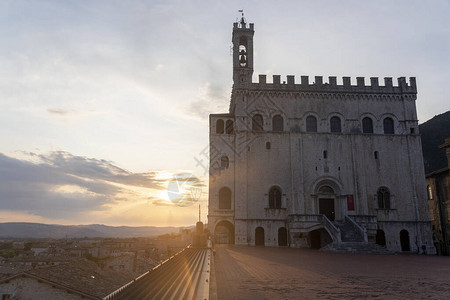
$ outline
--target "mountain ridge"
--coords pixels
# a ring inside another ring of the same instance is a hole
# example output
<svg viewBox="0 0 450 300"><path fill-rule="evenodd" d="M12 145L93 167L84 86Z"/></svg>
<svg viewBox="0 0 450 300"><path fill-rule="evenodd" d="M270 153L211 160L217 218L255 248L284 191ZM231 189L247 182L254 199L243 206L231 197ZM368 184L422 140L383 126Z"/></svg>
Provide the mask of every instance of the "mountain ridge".
<svg viewBox="0 0 450 300"><path fill-rule="evenodd" d="M445 139L450 137L450 111L434 116L433 118L419 125L419 129L421 137L425 171L425 175L447 167L447 160L444 148L439 150L439 146L445 142Z"/></svg>
<svg viewBox="0 0 450 300"><path fill-rule="evenodd" d="M120 238L143 237L150 237L170 233L178 233L181 227L167 226L168 227L148 226L110 226L102 224L76 225L67 225L51 224L22 222L5 222L0 224L0 238L85 238Z"/></svg>

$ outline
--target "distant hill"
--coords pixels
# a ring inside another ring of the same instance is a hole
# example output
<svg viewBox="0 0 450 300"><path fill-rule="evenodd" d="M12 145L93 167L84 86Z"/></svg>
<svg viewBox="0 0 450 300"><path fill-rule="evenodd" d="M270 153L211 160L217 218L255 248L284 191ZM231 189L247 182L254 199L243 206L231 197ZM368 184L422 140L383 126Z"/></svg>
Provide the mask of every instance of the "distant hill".
<svg viewBox="0 0 450 300"><path fill-rule="evenodd" d="M118 238L141 237L148 237L171 233L179 233L179 227L158 227L152 226L130 227L124 226L116 227L97 224L87 225L56 225L36 223L18 223L12 222L10 223L0 223L0 238L82 238L86 237L91 238L97 237L104 238Z"/></svg>
<svg viewBox="0 0 450 300"><path fill-rule="evenodd" d="M447 167L447 161L444 149L439 149L439 145L443 144L446 138L450 138L450 111L439 115L420 125L419 128L421 135L423 155L424 157L425 173L428 174L432 172Z"/></svg>

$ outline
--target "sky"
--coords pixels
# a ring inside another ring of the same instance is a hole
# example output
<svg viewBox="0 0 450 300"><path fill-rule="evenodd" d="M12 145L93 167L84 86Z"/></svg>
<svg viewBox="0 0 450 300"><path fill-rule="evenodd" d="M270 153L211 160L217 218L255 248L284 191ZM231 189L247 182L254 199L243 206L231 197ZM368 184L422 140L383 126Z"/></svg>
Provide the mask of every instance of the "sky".
<svg viewBox="0 0 450 300"><path fill-rule="evenodd" d="M254 81L261 74L295 75L298 82L301 75L316 76L337 76L340 84L342 76L351 76L354 85L357 77L381 77L394 77L416 77L418 89L417 110L420 124L450 109L450 1L384 0L362 1L338 0L298 1L113 1L96 1L0 0L0 175L0 222L34 222L66 224L84 224L176 226L193 225L198 219L198 205L201 205L201 219L206 222L208 190L208 114L228 112L232 82L231 36L233 23L240 16L239 9L243 9L248 22L255 23L254 50Z"/></svg>

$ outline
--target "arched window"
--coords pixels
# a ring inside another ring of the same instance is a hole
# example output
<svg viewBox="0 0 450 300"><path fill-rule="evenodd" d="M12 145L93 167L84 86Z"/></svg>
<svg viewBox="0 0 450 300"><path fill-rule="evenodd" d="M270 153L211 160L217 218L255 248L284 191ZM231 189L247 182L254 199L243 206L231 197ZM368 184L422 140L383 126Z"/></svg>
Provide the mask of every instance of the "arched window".
<svg viewBox="0 0 450 300"><path fill-rule="evenodd" d="M339 117L335 116L333 116L330 120L330 129L332 133L340 133L342 132L341 123L341 119Z"/></svg>
<svg viewBox="0 0 450 300"><path fill-rule="evenodd" d="M219 192L219 209L231 209L231 191L229 188L223 187L225 188L221 188Z"/></svg>
<svg viewBox="0 0 450 300"><path fill-rule="evenodd" d="M317 132L317 121L316 117L312 116L308 116L306 119L306 131L309 132Z"/></svg>
<svg viewBox="0 0 450 300"><path fill-rule="evenodd" d="M233 122L232 120L227 120L226 123L226 134L232 134L234 133Z"/></svg>
<svg viewBox="0 0 450 300"><path fill-rule="evenodd" d="M367 117L364 117L362 121L363 133L373 133L373 122L371 118Z"/></svg>
<svg viewBox="0 0 450 300"><path fill-rule="evenodd" d="M255 131L263 131L263 117L259 114L257 114L252 117L252 130Z"/></svg>
<svg viewBox="0 0 450 300"><path fill-rule="evenodd" d="M392 118L388 117L383 120L384 135L385 134L394 134L394 122Z"/></svg>
<svg viewBox="0 0 450 300"><path fill-rule="evenodd" d="M321 194L334 195L335 193L332 187L324 185L320 187L318 193Z"/></svg>
<svg viewBox="0 0 450 300"><path fill-rule="evenodd" d="M389 190L385 187L381 187L378 189L377 196L378 204L378 208L383 209L390 209L390 194Z"/></svg>
<svg viewBox="0 0 450 300"><path fill-rule="evenodd" d="M221 159L221 168L225 168L225 169L229 167L229 160L227 156L222 156Z"/></svg>
<svg viewBox="0 0 450 300"><path fill-rule="evenodd" d="M275 115L272 120L272 130L276 132L282 132L284 129L284 121L282 116L280 115Z"/></svg>
<svg viewBox="0 0 450 300"><path fill-rule="evenodd" d="M247 38L243 36L240 38L239 45L239 63L241 67L246 67L247 65Z"/></svg>
<svg viewBox="0 0 450 300"><path fill-rule="evenodd" d="M281 208L281 198L282 194L280 189L277 187L275 186L271 188L269 192L269 208L274 208L278 209Z"/></svg>
<svg viewBox="0 0 450 300"><path fill-rule="evenodd" d="M216 123L216 134L223 134L224 132L224 121L222 119L218 119Z"/></svg>

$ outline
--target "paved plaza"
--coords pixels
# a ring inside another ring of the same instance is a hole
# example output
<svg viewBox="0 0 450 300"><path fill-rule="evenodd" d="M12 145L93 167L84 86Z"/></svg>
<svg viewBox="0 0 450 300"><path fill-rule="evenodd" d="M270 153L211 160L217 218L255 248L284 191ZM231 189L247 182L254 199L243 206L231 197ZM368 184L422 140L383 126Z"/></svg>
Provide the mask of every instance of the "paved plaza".
<svg viewBox="0 0 450 300"><path fill-rule="evenodd" d="M370 255L331 253L307 249L258 247L227 245L215 245L216 252L213 266L215 271L212 280L212 298L225 299L368 299L374 298L381 299L450 299L450 257L443 257L406 254L390 255Z"/></svg>

